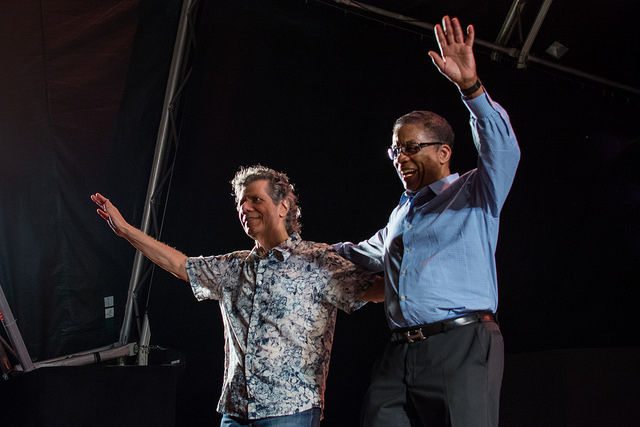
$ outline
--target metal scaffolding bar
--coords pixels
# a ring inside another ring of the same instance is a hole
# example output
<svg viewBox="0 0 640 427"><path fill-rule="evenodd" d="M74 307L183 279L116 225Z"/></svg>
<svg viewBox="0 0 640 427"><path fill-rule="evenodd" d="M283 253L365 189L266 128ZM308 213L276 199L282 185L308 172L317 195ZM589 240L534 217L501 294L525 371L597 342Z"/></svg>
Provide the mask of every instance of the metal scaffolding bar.
<svg viewBox="0 0 640 427"><path fill-rule="evenodd" d="M123 357L135 355L137 350L137 344L133 343L120 346L116 344L109 346L83 352L35 363L34 366L37 368L69 366L81 366L91 364L96 364L104 361L117 359Z"/></svg>
<svg viewBox="0 0 640 427"><path fill-rule="evenodd" d="M542 59L534 56L527 51L525 56L528 63L534 63L591 81L613 88L636 95L640 95L640 88L634 87L617 82L589 73ZM355 2L348 0L314 0L323 3L330 1L358 10L373 13L399 21L405 24L426 29L432 31L435 25L427 23L393 12L369 5L360 1ZM502 45L475 38L475 44L481 46L488 48L494 51L504 53L513 58L520 58L524 50L513 48L508 48ZM544 2L550 4L550 0Z"/></svg>
<svg viewBox="0 0 640 427"><path fill-rule="evenodd" d="M35 369L28 351L25 345L14 317L12 313L5 295L0 284L0 319L6 331L14 351L23 370L27 372ZM4 345L1 342L0 346Z"/></svg>
<svg viewBox="0 0 640 427"><path fill-rule="evenodd" d="M522 68L526 67L527 59L528 59L530 50L542 24L545 18L549 8L553 0L544 0L544 1L539 10L535 20L523 45L520 51L518 56L517 67Z"/></svg>
<svg viewBox="0 0 640 427"><path fill-rule="evenodd" d="M184 83L189 78L185 66L190 41L194 41L194 29L193 22L197 0L183 0L181 15L178 27L164 100L163 108L157 136L156 144L140 229L153 237L158 238L160 234L157 218L163 217L157 213L159 195L168 184L168 178L173 168L168 165L168 150L177 144L178 133L175 128L176 122L175 118L177 106ZM137 301L142 282L144 266L148 262L141 252L136 251L129 286L128 295L120 337L120 344L124 345L128 343L130 339L132 325L134 321L134 311L137 311ZM144 365L148 364L148 351L150 336L150 329L147 315L145 313L139 339L138 364Z"/></svg>
<svg viewBox="0 0 640 427"><path fill-rule="evenodd" d="M143 273L144 256L140 252L136 252L133 269L130 280L127 302L119 342L108 346L34 363L27 350L1 286L0 287L0 319L7 333L11 346L3 338L0 342L0 366L5 377L8 370L27 372L44 367L69 366L78 366L131 356L138 354L138 363L146 365L148 361L148 354L150 334L148 319L146 313L140 336L140 343L129 343L130 333L134 309L137 309L137 298ZM143 215L141 230L155 237L159 235L157 223L156 199L172 170L167 165L167 151L172 142L177 144L178 134L176 128L176 105L188 76L184 66L188 42L195 42L193 21L198 0L183 0L181 14L178 27L165 95L163 109L156 141L156 145ZM18 360L18 365L12 368L4 347ZM152 219L155 227L152 233Z"/></svg>
<svg viewBox="0 0 640 427"><path fill-rule="evenodd" d="M514 0L507 15L495 42L497 45L504 46L508 43L512 36L514 28L517 26L520 30L519 33L520 41L522 41L521 26L521 15L527 0ZM493 51L490 58L495 61L499 60L500 55L498 51Z"/></svg>

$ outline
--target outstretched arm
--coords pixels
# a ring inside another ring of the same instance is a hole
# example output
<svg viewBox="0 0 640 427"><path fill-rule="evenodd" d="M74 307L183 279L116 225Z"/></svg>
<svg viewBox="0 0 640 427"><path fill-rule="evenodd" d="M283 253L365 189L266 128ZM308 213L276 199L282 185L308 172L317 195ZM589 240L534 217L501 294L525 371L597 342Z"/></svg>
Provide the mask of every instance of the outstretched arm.
<svg viewBox="0 0 640 427"><path fill-rule="evenodd" d="M128 223L123 217L115 206L105 197L98 192L90 197L99 206L97 212L109 225L117 235L124 238L128 241L138 250L143 253L146 257L159 266L182 280L188 281L188 277L185 264L187 256L180 252L154 239Z"/></svg>
<svg viewBox="0 0 640 427"><path fill-rule="evenodd" d="M479 82L476 70L476 65L473 50L473 45L475 38L475 34L474 27L470 24L467 28L466 40L460 23L457 17L452 19L446 15L442 20L442 24L436 25L434 29L440 51L440 54L434 51L429 51L429 55L436 66L443 75L457 86L467 99L475 98L485 92L481 85L475 86Z"/></svg>

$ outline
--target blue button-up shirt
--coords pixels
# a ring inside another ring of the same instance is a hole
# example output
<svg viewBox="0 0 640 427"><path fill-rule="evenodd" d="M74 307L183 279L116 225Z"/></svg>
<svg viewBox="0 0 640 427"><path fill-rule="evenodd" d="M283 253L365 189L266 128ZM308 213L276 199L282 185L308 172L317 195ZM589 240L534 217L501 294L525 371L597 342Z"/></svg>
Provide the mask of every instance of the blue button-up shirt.
<svg viewBox="0 0 640 427"><path fill-rule="evenodd" d="M471 113L471 125L475 144L479 152L477 168L461 176L454 174L423 188L415 195L404 194L389 219L388 224L371 238L356 245L349 242L333 245L343 256L373 271L384 271L386 280L385 305L389 326L393 329L434 322L476 310L497 310L498 294L495 255L499 225L499 215L513 181L520 157L520 151L506 111L486 94L464 102Z"/></svg>
<svg viewBox="0 0 640 427"><path fill-rule="evenodd" d="M322 408L335 326L337 308L350 312L365 304L359 300L373 282L374 275L356 266L342 257L329 245L302 240L295 232L285 242L274 248L263 259L254 251L239 251L224 255L187 258L186 267L193 291L198 300L215 299L219 301L225 332L225 377L222 394L218 406L219 412L229 415L255 419L292 414L316 407Z"/></svg>

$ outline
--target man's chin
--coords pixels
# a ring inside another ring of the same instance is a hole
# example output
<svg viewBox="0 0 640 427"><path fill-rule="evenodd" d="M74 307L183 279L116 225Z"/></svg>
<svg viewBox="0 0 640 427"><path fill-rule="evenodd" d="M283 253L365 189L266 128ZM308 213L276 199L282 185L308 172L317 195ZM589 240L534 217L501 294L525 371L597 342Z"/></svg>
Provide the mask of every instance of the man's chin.
<svg viewBox="0 0 640 427"><path fill-rule="evenodd" d="M412 183L407 183L407 182L403 180L403 186L405 190L406 191L410 192L414 192L416 191L415 187L417 186L415 185L410 184Z"/></svg>

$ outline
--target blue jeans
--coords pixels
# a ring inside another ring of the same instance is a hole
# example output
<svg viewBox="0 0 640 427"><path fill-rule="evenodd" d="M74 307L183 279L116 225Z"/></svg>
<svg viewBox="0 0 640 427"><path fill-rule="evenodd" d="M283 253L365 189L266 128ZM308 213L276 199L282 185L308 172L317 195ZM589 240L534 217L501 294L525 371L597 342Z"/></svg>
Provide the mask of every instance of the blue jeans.
<svg viewBox="0 0 640 427"><path fill-rule="evenodd" d="M224 415L221 422L221 427L320 427L321 412L321 408L313 408L296 414L281 416L264 418L255 420L249 420L241 418Z"/></svg>

